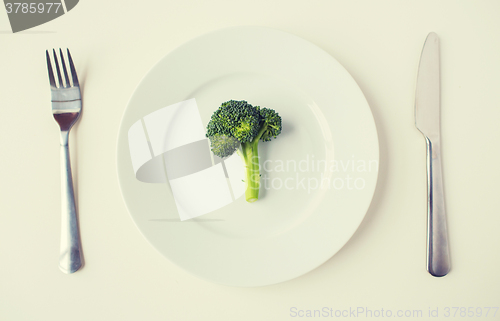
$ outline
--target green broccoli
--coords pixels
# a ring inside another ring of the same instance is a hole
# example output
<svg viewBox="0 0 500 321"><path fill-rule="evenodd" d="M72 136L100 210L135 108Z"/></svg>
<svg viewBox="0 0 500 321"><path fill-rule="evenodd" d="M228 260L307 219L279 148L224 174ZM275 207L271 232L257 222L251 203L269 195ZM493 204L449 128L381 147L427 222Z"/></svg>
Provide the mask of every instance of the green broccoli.
<svg viewBox="0 0 500 321"><path fill-rule="evenodd" d="M245 101L239 101L231 100L221 104L221 105L213 114L207 126L207 131L206 135L210 140L212 153L222 158L231 156L236 150L245 164L246 174L246 191L245 195L248 202L255 202L258 198L260 186L260 172L258 152L258 145L259 141L270 141L272 137L276 138L281 133L282 125L282 120L278 113L271 109L253 106Z"/></svg>

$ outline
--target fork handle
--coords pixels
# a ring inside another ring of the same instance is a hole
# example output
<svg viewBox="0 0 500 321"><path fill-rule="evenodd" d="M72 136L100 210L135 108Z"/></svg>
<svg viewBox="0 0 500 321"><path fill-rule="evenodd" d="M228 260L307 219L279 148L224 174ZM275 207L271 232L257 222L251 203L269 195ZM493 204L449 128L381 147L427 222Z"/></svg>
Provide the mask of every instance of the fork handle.
<svg viewBox="0 0 500 321"><path fill-rule="evenodd" d="M439 277L446 275L450 269L450 258L448 240L444 195L440 143L439 137L432 140L426 137L427 145L427 163L428 197L427 237L427 269L430 274L434 276Z"/></svg>
<svg viewBox="0 0 500 321"><path fill-rule="evenodd" d="M79 232L77 213L75 203L69 151L68 141L69 131L61 131L61 138L60 154L61 164L61 206L62 211L61 228L61 236L59 266L63 272L69 274L77 271L83 264L83 258Z"/></svg>

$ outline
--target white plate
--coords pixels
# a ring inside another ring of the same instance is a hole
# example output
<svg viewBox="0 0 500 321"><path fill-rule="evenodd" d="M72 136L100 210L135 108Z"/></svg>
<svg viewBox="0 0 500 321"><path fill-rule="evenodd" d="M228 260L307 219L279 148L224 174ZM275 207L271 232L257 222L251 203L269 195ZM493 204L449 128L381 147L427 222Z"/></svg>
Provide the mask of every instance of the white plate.
<svg viewBox="0 0 500 321"><path fill-rule="evenodd" d="M158 251L180 267L199 277L218 283L237 286L263 286L289 280L311 271L334 255L351 237L363 219L374 193L378 170L378 143L376 129L370 109L361 91L349 73L331 56L311 43L285 32L259 27L236 27L213 32L190 41L167 55L146 75L133 95L123 117L118 139L118 171L121 190L130 214L142 233ZM231 99L248 101L252 104L274 108L283 118L283 133L274 141L260 144L260 155L268 162L262 173L264 184L259 201L249 204L242 197L222 208L194 219L180 221L169 183L160 184L142 183L134 176L129 149L128 132L132 125L145 116L161 108L195 97L204 127L219 104Z"/></svg>

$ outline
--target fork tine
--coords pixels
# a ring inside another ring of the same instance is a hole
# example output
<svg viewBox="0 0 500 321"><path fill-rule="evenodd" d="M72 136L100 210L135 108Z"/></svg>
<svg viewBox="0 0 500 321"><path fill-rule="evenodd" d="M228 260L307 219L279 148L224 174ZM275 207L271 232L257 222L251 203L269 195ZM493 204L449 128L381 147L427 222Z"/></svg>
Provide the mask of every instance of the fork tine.
<svg viewBox="0 0 500 321"><path fill-rule="evenodd" d="M59 83L60 87L65 87L63 82L60 70L59 64L55 50L53 48L53 54L55 62L56 69Z"/></svg>
<svg viewBox="0 0 500 321"><path fill-rule="evenodd" d="M65 78L66 83L66 87L70 87L70 81L68 75L66 66L63 54L61 48L60 51L60 56L62 65Z"/></svg>
<svg viewBox="0 0 500 321"><path fill-rule="evenodd" d="M54 88L56 88L57 87L55 81L52 66L49 54L47 49L46 52L46 57L48 70L50 86Z"/></svg>
<svg viewBox="0 0 500 321"><path fill-rule="evenodd" d="M75 86L79 86L79 83L77 75L73 61L70 53L69 49L67 49L67 53L70 66L71 73L72 75L73 85Z"/></svg>

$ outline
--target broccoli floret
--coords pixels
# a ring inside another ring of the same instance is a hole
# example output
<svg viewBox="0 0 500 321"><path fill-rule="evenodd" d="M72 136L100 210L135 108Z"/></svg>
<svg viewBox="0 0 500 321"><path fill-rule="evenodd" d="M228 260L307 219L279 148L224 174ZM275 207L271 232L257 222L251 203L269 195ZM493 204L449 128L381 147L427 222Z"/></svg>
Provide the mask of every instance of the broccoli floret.
<svg viewBox="0 0 500 321"><path fill-rule="evenodd" d="M235 138L231 136L215 134L215 135L209 137L211 146L211 149L214 154L222 158L227 157L233 154L240 145L240 142Z"/></svg>
<svg viewBox="0 0 500 321"><path fill-rule="evenodd" d="M282 122L281 118L278 113L271 109L266 108L262 108L260 111L261 119L261 123L265 128L260 138L263 141L271 141L271 138L276 138L281 132L282 126Z"/></svg>
<svg viewBox="0 0 500 321"><path fill-rule="evenodd" d="M236 101L232 100L222 104L213 114L207 128L207 137L211 137L216 135L223 136L233 137L242 143L250 142L257 134L260 128L260 117L259 110L249 104L245 101Z"/></svg>
<svg viewBox="0 0 500 321"><path fill-rule="evenodd" d="M257 106L253 106L245 101L239 101L231 100L224 103L214 112L207 126L207 131L206 136L210 139L212 152L219 157L227 157L237 151L245 164L246 176L246 201L253 202L258 199L260 184L260 170L258 152L258 145L259 141L270 141L272 137L276 138L281 133L282 125L281 117L274 110Z"/></svg>

